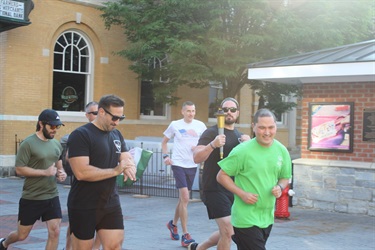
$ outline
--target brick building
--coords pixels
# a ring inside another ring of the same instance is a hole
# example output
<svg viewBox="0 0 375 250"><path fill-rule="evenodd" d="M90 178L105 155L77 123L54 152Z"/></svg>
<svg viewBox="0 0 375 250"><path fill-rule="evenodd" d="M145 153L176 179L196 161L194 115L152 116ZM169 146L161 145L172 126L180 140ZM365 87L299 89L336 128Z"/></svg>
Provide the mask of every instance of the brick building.
<svg viewBox="0 0 375 250"><path fill-rule="evenodd" d="M65 124L58 132L57 139L87 122L83 110L85 104L93 100L98 100L102 95L114 93L122 97L126 101L125 111L126 119L120 124L119 128L127 139L162 137L162 133L171 121L181 117L180 111L182 102L190 100L196 104L197 110L196 118L205 122L207 126L215 124L217 120L211 115L210 105L222 97L219 88L213 85L205 89L193 89L182 86L176 93L181 99L177 106L162 105L153 102L152 89L138 80L136 75L127 68L131 63L113 53L124 48L127 42L120 27L113 26L110 30L105 29L103 21L100 16L101 12L97 8L104 0L10 0L1 4L25 4L30 7L33 2L33 9L29 9L28 19L23 24L11 29L0 29L0 172L0 176L14 174L14 164L17 142L34 132L38 114L45 108L52 108L57 110ZM237 97L240 103L241 111L238 127L242 132L250 134L251 116L257 108L257 97L246 85ZM282 116L278 139L293 150L298 149L300 139L296 134L296 110ZM0 21L0 27L5 27L4 17Z"/></svg>

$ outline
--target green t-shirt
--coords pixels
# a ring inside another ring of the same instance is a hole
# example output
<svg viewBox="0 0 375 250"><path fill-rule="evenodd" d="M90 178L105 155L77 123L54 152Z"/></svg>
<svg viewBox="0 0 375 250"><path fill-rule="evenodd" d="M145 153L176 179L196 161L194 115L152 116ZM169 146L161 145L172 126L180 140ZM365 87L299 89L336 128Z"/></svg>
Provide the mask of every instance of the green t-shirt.
<svg viewBox="0 0 375 250"><path fill-rule="evenodd" d="M17 153L15 166L19 167L23 167L25 166L36 169L46 169L59 160L62 150L61 144L55 139L44 141L41 140L34 134L26 138L20 145L20 147ZM56 184L56 176L50 176L48 177L40 176L38 177L26 177L24 183L22 195L22 198L32 200L46 200L58 196L58 190Z"/></svg>
<svg viewBox="0 0 375 250"><path fill-rule="evenodd" d="M244 142L239 145L232 150L228 157L222 160L218 163L222 170L230 176L234 176L236 185L247 192L258 194L258 201L254 204L247 204L239 197L235 195L234 203L232 207L231 221L233 226L239 228L246 228L254 226L261 228L265 228L274 223L274 210L276 198L271 193L272 189L277 183L279 179L291 179L291 161L288 149L275 139L273 144L267 148L259 145L255 138L254 139Z"/></svg>

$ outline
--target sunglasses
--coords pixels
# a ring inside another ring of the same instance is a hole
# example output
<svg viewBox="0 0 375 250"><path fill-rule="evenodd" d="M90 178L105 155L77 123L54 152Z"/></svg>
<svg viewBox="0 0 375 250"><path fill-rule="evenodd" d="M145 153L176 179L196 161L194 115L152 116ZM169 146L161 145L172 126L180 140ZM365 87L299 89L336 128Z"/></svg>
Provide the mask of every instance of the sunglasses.
<svg viewBox="0 0 375 250"><path fill-rule="evenodd" d="M87 112L87 114L97 115L98 113L98 111L94 111L90 112Z"/></svg>
<svg viewBox="0 0 375 250"><path fill-rule="evenodd" d="M58 129L62 126L60 125L52 125L47 123L45 124L49 125L52 130Z"/></svg>
<svg viewBox="0 0 375 250"><path fill-rule="evenodd" d="M125 115L120 116L116 116L112 114L108 111L102 107L104 111L108 114L112 116L112 121L117 121L117 120L121 121L125 119Z"/></svg>
<svg viewBox="0 0 375 250"><path fill-rule="evenodd" d="M231 113L235 113L238 109L233 107L230 108L224 107L222 109L226 114L229 110Z"/></svg>

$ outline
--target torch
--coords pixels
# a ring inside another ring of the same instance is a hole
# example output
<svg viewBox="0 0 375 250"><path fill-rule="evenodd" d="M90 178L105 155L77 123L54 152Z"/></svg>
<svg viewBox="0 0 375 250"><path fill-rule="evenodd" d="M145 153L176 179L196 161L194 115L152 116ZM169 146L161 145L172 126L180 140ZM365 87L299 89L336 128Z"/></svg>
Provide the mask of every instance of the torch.
<svg viewBox="0 0 375 250"><path fill-rule="evenodd" d="M221 108L219 108L217 113L215 114L217 118L218 133L219 135L223 135L224 134L224 130L225 118L226 114L224 112ZM224 152L223 151L223 146L221 146L220 149L220 159L223 159Z"/></svg>

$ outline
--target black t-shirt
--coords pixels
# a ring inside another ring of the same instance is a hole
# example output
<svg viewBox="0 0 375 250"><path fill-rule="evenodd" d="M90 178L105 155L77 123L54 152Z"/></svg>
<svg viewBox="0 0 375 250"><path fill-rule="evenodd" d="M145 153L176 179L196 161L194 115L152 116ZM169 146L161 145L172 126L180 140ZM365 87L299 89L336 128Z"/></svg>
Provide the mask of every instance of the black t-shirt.
<svg viewBox="0 0 375 250"><path fill-rule="evenodd" d="M211 192L222 191L230 193L230 192L217 182L216 177L220 169L217 163L220 159L220 149L218 148L212 151L210 155L206 160L204 164L202 179L202 184L203 188L202 188L204 192ZM223 149L224 153L224 158L229 155L232 149L239 144L239 140L242 134L236 129L232 130L224 129L224 133L226 137L226 142ZM216 125L207 129L201 136L198 142L198 145L208 145L212 141L213 141L218 134L218 129Z"/></svg>
<svg viewBox="0 0 375 250"><path fill-rule="evenodd" d="M98 168L115 168L118 164L121 153L126 151L126 147L124 139L120 132L116 129L110 132L106 132L99 129L92 123L89 123L78 128L72 132L68 139L69 157L70 158L81 156L89 156L89 164ZM76 209L94 209L108 207L112 207L120 205L116 182L116 176L102 181L91 182L85 181L80 181L75 178L72 184L68 198L68 207Z"/></svg>

